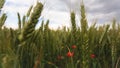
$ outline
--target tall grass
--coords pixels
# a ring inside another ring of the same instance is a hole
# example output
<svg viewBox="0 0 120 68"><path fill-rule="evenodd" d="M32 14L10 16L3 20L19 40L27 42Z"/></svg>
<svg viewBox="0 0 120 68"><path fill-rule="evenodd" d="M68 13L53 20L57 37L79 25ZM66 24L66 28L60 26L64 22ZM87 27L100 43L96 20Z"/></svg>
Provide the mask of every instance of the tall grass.
<svg viewBox="0 0 120 68"><path fill-rule="evenodd" d="M18 24L19 28L15 30L4 27L3 26L7 17L6 14L2 14L0 18L0 68L120 68L120 25L115 24L117 23L115 19L113 21L112 28L110 28L110 24L97 27L94 24L89 27L88 28L88 23L86 18L85 9L84 5L82 4L80 9L81 15L80 23L81 27L77 27L75 19L76 14L74 12L70 12L71 24L71 28L69 28L63 27L63 29L51 30L49 27L49 20L45 22L44 23L44 19L41 23L41 25L38 29L34 29L37 23L43 9L43 4L38 2L36 6L35 7L31 6L27 14L22 17L21 17L19 13L17 14L18 16ZM30 11L33 10L33 12Z"/></svg>

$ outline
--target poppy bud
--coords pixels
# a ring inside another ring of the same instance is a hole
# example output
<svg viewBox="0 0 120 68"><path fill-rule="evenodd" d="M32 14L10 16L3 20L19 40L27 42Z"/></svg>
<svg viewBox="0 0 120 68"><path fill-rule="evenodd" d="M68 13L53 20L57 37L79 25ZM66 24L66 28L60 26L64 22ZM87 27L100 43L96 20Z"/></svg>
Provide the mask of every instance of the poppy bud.
<svg viewBox="0 0 120 68"><path fill-rule="evenodd" d="M73 54L73 52L68 52L67 55L67 57L73 57L74 52Z"/></svg>
<svg viewBox="0 0 120 68"><path fill-rule="evenodd" d="M72 45L72 49L75 49L76 47L76 45Z"/></svg>
<svg viewBox="0 0 120 68"><path fill-rule="evenodd" d="M95 58L96 57L95 54L91 54L90 56L91 58Z"/></svg>

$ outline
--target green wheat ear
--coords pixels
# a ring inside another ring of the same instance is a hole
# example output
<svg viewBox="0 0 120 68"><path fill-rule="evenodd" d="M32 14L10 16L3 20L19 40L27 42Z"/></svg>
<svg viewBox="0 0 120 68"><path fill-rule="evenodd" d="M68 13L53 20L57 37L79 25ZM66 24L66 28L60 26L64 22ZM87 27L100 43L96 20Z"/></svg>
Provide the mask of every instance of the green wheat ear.
<svg viewBox="0 0 120 68"><path fill-rule="evenodd" d="M21 18L19 13L17 13L18 19L18 25L20 32L21 30Z"/></svg>
<svg viewBox="0 0 120 68"><path fill-rule="evenodd" d="M88 25L85 12L85 8L83 3L82 1L80 8L81 6L81 11L80 9L81 13L81 31L84 33L88 32L87 31Z"/></svg>
<svg viewBox="0 0 120 68"><path fill-rule="evenodd" d="M0 10L2 8L5 2L5 0L0 0Z"/></svg>
<svg viewBox="0 0 120 68"><path fill-rule="evenodd" d="M99 39L99 44L102 43L103 40L106 34L109 29L110 25L107 25L105 29L105 30L101 36L100 41Z"/></svg>
<svg viewBox="0 0 120 68"><path fill-rule="evenodd" d="M29 17L32 9L33 8L33 4L29 9L27 13L27 17Z"/></svg>
<svg viewBox="0 0 120 68"><path fill-rule="evenodd" d="M43 7L42 3L39 3L39 1L35 7L34 6L33 12L32 12L30 17L27 23L23 25L25 26L23 28L22 31L22 35L21 33L22 37L21 35L22 38L19 40L25 40L31 37L33 32L35 29L35 27L38 21L38 19L41 15L41 14Z"/></svg>
<svg viewBox="0 0 120 68"><path fill-rule="evenodd" d="M73 12L71 12L71 21L72 27L72 31L76 31L76 24L75 17L75 13Z"/></svg>
<svg viewBox="0 0 120 68"><path fill-rule="evenodd" d="M5 22L7 18L6 14L4 13L0 18L0 29L1 29ZM0 13L1 11L1 10L5 2L5 0L0 0Z"/></svg>
<svg viewBox="0 0 120 68"><path fill-rule="evenodd" d="M70 40L74 43L71 44L76 44L76 42L75 42L77 37L76 33L77 33L76 20L75 21L76 17L74 12L71 12L71 26L72 24L71 29L71 39L73 40Z"/></svg>
<svg viewBox="0 0 120 68"><path fill-rule="evenodd" d="M0 28L3 26L7 18L6 14L3 14L0 18Z"/></svg>
<svg viewBox="0 0 120 68"><path fill-rule="evenodd" d="M25 14L22 18L22 26L23 28L26 22L26 17Z"/></svg>

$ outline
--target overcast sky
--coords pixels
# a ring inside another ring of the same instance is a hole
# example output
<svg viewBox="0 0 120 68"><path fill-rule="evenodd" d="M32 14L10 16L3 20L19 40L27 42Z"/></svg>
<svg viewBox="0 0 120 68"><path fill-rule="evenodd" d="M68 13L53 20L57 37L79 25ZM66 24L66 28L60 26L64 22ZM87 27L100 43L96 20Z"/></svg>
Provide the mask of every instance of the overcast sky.
<svg viewBox="0 0 120 68"><path fill-rule="evenodd" d="M49 19L50 21L50 27L52 28L56 28L64 26L68 26L69 28L70 24L70 15L69 15L71 10L74 10L72 11L76 12L76 19L78 26L80 23L79 24L80 14L80 0L40 0L44 5L44 9L42 13L42 17L41 15L40 21L43 19L45 20ZM110 21L114 18L116 18L119 23L120 19L119 18L120 14L120 0L83 0L86 8L86 13L88 22L90 22L87 24L91 25L96 19L97 21L97 25L105 24L107 23L111 23ZM18 11L21 15L21 16L25 15L25 14L31 5L36 4L36 1L38 0L6 0L6 2L3 9L2 8L3 12L7 13L8 16L7 21L6 20L5 26L15 28L17 28L17 13ZM39 21L38 27L41 24Z"/></svg>

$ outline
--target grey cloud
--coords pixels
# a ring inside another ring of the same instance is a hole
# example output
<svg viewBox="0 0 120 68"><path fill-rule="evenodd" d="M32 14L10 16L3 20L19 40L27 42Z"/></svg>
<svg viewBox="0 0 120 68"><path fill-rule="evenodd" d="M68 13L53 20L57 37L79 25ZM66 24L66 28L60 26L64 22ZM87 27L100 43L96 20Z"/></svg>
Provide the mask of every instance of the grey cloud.
<svg viewBox="0 0 120 68"><path fill-rule="evenodd" d="M102 4L103 6L102 7L91 10L89 11L91 12L95 12L104 13L108 13L120 11L120 3L119 5L120 1L120 0L97 0L93 3Z"/></svg>
<svg viewBox="0 0 120 68"><path fill-rule="evenodd" d="M71 10L78 11L80 7L80 0L70 0L72 1L68 0L47 0L45 1L46 3L45 4L48 10L49 9L50 10L63 11L69 12Z"/></svg>
<svg viewBox="0 0 120 68"><path fill-rule="evenodd" d="M9 1L5 3L7 6L19 6L21 7L24 6L22 7L26 6L30 6L26 4L14 3Z"/></svg>
<svg viewBox="0 0 120 68"><path fill-rule="evenodd" d="M120 3L119 5L120 0L113 0L115 1L107 0L98 0L93 3L102 4L104 6L94 9L93 9L88 12L90 12L93 13L91 12L98 13L105 13L118 12L120 11ZM90 8L92 8L91 6Z"/></svg>
<svg viewBox="0 0 120 68"><path fill-rule="evenodd" d="M120 0L98 0L97 3L99 3L103 4L103 7L99 8L96 12L107 14L110 13L115 13L115 16L112 17L114 17L118 20L120 21L119 16L120 18L120 3L119 5L120 1ZM95 11L94 10L94 12L95 12Z"/></svg>
<svg viewBox="0 0 120 68"><path fill-rule="evenodd" d="M65 3L69 10L77 12L79 12L80 6L80 0L61 0L61 2Z"/></svg>
<svg viewBox="0 0 120 68"><path fill-rule="evenodd" d="M120 0L91 0L93 1L84 0L84 2L86 9L87 14L89 14L93 15L98 14L98 15L103 14L104 15L102 20L102 18L99 18L99 22L103 23L104 21L108 21L108 17L110 19L114 17L116 17L117 20L120 20L119 18L120 12L120 3L119 5L120 1ZM62 11L60 12L64 11L69 12L70 9L73 10L78 13L80 12L80 4L81 0L46 0L50 2L47 3L47 5L52 5L47 7L50 8L48 7L52 7L49 9L51 10ZM112 13L114 13L113 16L112 15ZM111 15L109 15L110 13Z"/></svg>
<svg viewBox="0 0 120 68"><path fill-rule="evenodd" d="M44 4L45 8L45 9L57 11L67 11L67 7L65 3L60 0L42 0L42 1L45 5Z"/></svg>

